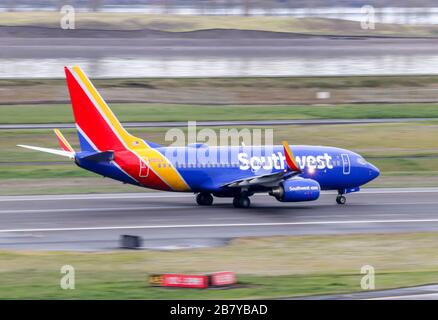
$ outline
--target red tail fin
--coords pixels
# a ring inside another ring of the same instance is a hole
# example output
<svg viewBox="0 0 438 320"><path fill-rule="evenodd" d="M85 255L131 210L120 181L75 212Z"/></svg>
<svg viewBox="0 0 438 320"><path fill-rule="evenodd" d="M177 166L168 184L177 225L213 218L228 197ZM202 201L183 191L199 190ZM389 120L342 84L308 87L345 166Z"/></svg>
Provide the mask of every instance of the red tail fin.
<svg viewBox="0 0 438 320"><path fill-rule="evenodd" d="M65 68L66 77L76 124L80 134L85 141L94 148L102 151L111 150L122 150L149 147L144 141L131 135L126 131L110 109L86 75L79 67L67 68Z"/></svg>

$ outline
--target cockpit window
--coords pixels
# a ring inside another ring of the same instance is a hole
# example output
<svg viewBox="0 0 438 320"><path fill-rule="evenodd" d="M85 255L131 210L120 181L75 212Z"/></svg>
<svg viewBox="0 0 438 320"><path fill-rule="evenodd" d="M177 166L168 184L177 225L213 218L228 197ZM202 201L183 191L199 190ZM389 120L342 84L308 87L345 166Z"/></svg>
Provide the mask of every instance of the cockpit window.
<svg viewBox="0 0 438 320"><path fill-rule="evenodd" d="M364 158L360 157L357 159L357 162L362 165L366 165L367 163L367 162Z"/></svg>

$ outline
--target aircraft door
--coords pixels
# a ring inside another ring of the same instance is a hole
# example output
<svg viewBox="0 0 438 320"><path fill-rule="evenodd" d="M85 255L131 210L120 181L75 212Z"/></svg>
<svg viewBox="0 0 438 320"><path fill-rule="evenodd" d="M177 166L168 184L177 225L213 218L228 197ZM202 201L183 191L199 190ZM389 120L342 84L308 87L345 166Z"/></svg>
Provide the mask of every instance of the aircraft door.
<svg viewBox="0 0 438 320"><path fill-rule="evenodd" d="M149 161L147 157L146 157L142 159L140 157L140 167L139 176L143 178L144 178L148 177L149 173Z"/></svg>
<svg viewBox="0 0 438 320"><path fill-rule="evenodd" d="M347 154L342 154L341 157L342 157L343 167L343 174L347 175L350 174L350 162L349 155Z"/></svg>

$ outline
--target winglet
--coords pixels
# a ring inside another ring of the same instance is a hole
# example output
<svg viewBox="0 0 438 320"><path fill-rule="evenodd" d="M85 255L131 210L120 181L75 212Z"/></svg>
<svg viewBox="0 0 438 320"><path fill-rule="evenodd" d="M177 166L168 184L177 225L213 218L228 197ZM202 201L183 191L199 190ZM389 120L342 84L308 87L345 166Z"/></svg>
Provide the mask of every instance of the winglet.
<svg viewBox="0 0 438 320"><path fill-rule="evenodd" d="M301 172L301 170L298 166L295 160L292 152L287 141L283 141L284 153L286 159L286 163L287 163L289 169L296 172Z"/></svg>
<svg viewBox="0 0 438 320"><path fill-rule="evenodd" d="M73 152L74 154L74 150L69 143L61 133L58 129L54 129L54 132L57 138L61 148L65 151L69 152Z"/></svg>

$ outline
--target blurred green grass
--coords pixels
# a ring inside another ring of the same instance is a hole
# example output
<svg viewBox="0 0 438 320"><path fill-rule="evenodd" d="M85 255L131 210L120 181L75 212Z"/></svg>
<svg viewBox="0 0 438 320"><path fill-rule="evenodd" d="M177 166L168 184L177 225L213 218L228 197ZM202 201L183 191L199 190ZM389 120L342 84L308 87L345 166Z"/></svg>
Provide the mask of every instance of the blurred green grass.
<svg viewBox="0 0 438 320"><path fill-rule="evenodd" d="M139 104L134 103L130 104L111 104L112 109L120 121L191 121L224 120L247 120L300 119L364 119L369 118L373 119L384 118L438 118L438 104L415 103L411 104L401 104L317 105L310 106L304 105L229 105L225 106L203 105ZM6 105L0 106L0 123L6 124L25 123L74 123L70 105L64 104L54 104L52 105Z"/></svg>
<svg viewBox="0 0 438 320"><path fill-rule="evenodd" d="M374 266L376 274L376 289L381 289L434 283L438 282L438 260L435 253L438 249L438 233L411 233L405 234L341 235L302 236L288 237L283 236L260 238L255 237L235 239L226 247L168 251L152 251L78 252L0 251L0 299L200 299L271 298L361 291L360 284L361 277L360 270L363 265ZM157 273L206 273L220 270L234 271L238 274L239 287L225 290L182 290L149 287L147 275ZM60 269L65 263L75 267L76 290L62 290L58 284L61 278Z"/></svg>
<svg viewBox="0 0 438 320"><path fill-rule="evenodd" d="M431 121L409 123L298 126L273 126L274 144L280 144L284 140L288 140L290 144L333 145L360 153L381 170L381 176L366 186L375 187L399 187L438 186L438 122ZM137 188L112 181L81 169L68 159L17 147L16 144L27 144L46 147L59 148L52 130L38 129L40 130L2 130L0 136L0 194L26 194L95 192L143 192L148 189ZM167 128L136 128L129 131L136 136L165 145L170 144L164 139ZM62 130L75 149L79 151L77 136L74 129ZM216 132L224 128L218 127Z"/></svg>
<svg viewBox="0 0 438 320"><path fill-rule="evenodd" d="M412 158L417 158L421 161L428 161L438 155L438 122L432 121L424 121L420 122L394 123L331 125L291 125L267 127L244 127L251 129L272 130L274 144L280 144L284 140L288 140L291 145L303 144L312 145L331 145L352 150L377 160L384 159L390 163L395 159L402 157L407 159ZM38 129L34 130L0 130L0 162L57 161L63 161L70 163L65 158L20 148L15 145L20 144L28 144L55 148L59 147L53 131L49 129ZM172 141L165 141L166 132L172 128L130 128L129 132L140 138L164 145L169 145ZM79 149L76 129L62 129L63 133L75 149ZM221 131L228 127L211 127L219 136ZM186 131L187 127L181 127L182 132ZM197 130L201 130L205 127L199 126Z"/></svg>
<svg viewBox="0 0 438 320"><path fill-rule="evenodd" d="M374 88L397 87L424 87L438 83L438 75L379 75L379 76L367 75L363 76L295 76L291 77L285 76L267 77L263 76L257 77L183 77L177 78L165 77L155 78L151 77L139 78L102 78L92 79L93 83L99 88L127 88L132 87L148 89L166 88L197 87L231 88L238 87L263 88L287 88L291 89L314 88L328 89L351 88ZM60 86L65 88L66 84L64 79L57 79L37 78L35 79L0 79L0 87L8 88L25 87L30 88L43 85L53 87Z"/></svg>

